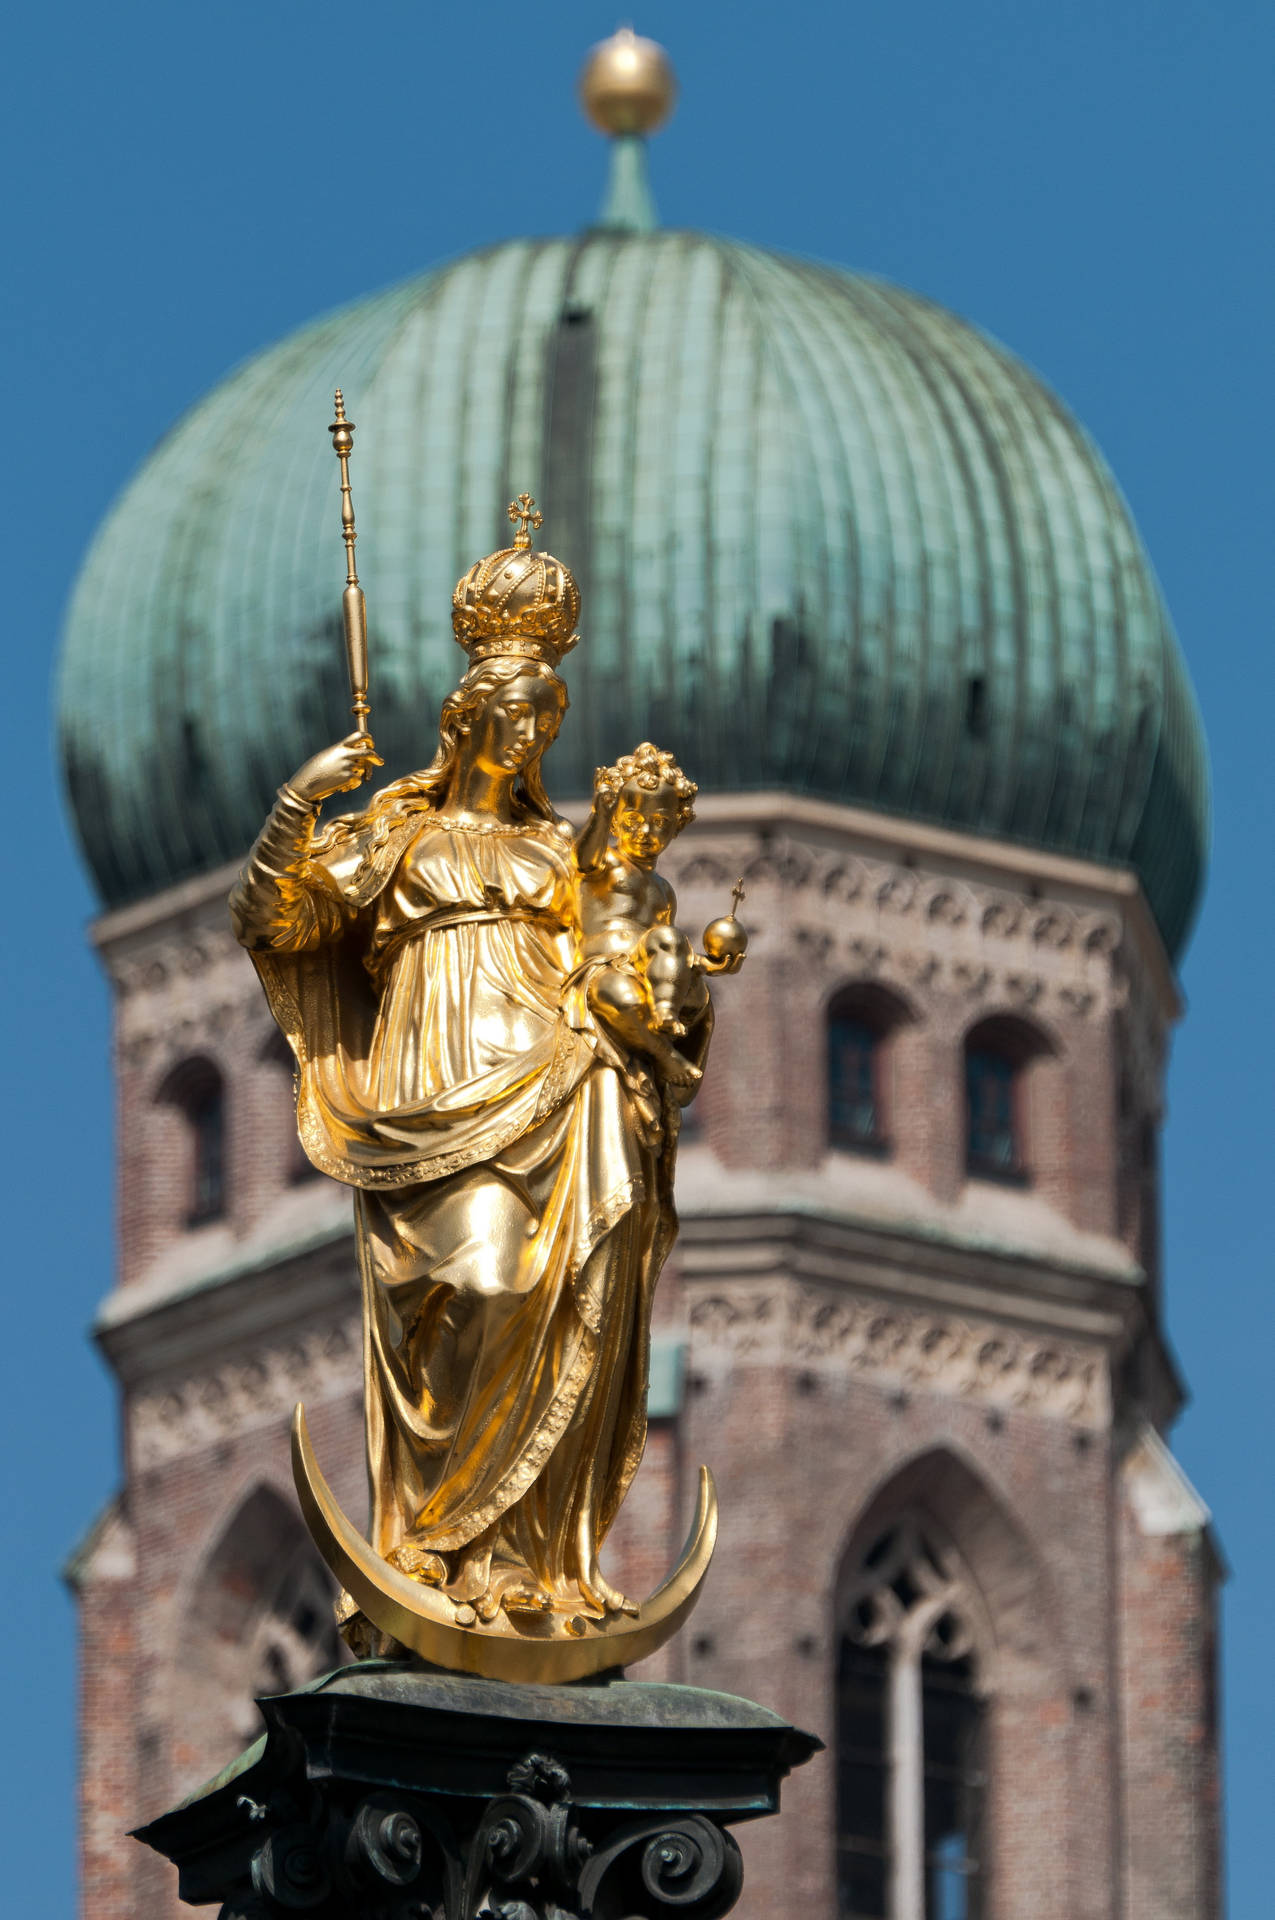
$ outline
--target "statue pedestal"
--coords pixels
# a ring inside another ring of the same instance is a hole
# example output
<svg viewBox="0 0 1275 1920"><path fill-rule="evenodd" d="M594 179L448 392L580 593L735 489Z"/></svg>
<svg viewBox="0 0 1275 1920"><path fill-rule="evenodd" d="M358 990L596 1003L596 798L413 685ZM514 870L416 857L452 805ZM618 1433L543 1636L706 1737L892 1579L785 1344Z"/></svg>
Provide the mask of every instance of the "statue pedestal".
<svg viewBox="0 0 1275 1920"><path fill-rule="evenodd" d="M179 1867L181 1898L193 1904L221 1902L221 1920L260 1920L303 1912L344 1920L563 1920L579 1914L614 1920L677 1914L685 1920L718 1920L741 1891L741 1860L729 1826L777 1811L781 1779L818 1750L820 1743L752 1702L694 1688L613 1678L571 1686L525 1686L475 1679L399 1662L368 1661L329 1676L307 1689L261 1701L267 1731L242 1757L180 1806L138 1830L137 1836Z"/></svg>

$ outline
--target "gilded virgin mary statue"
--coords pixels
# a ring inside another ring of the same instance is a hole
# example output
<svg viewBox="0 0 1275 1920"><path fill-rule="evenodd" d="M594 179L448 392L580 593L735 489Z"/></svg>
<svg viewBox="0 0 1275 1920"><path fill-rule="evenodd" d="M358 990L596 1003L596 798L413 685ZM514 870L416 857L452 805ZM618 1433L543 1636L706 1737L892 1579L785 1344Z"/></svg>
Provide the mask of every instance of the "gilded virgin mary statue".
<svg viewBox="0 0 1275 1920"><path fill-rule="evenodd" d="M743 940L733 919L709 928L701 956L676 929L673 893L656 869L658 854L689 817L694 789L669 756L647 742L599 775L592 814L577 834L548 801L541 768L568 708L560 661L576 643L581 598L569 568L533 546L525 495L513 544L473 565L454 590L452 623L468 667L441 705L437 749L426 769L381 788L362 810L319 823L320 803L365 781L380 762L365 731L316 753L285 782L231 895L232 920L296 1060L298 1134L313 1165L351 1188L362 1290L370 1530L365 1538L334 1503L297 1409L293 1468L309 1526L344 1590L338 1613L357 1652L410 1649L439 1664L520 1679L566 1679L644 1656L689 1612L712 1550L716 1508L707 1474L686 1555L660 1593L640 1604L607 1581L598 1556L644 1451L652 1292L676 1231L671 1184L681 1108L696 1090L713 1027L705 974L738 966Z"/></svg>

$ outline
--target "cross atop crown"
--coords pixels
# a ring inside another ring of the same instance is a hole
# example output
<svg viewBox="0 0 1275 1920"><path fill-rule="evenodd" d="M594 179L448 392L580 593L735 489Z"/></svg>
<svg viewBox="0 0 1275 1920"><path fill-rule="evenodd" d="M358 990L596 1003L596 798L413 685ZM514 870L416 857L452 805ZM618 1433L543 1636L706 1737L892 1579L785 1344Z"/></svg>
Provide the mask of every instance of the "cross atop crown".
<svg viewBox="0 0 1275 1920"><path fill-rule="evenodd" d="M530 549L531 535L529 529L539 529L543 523L543 514L536 509L534 498L524 491L515 501L509 503L507 510L509 519L518 524L513 546L518 550Z"/></svg>

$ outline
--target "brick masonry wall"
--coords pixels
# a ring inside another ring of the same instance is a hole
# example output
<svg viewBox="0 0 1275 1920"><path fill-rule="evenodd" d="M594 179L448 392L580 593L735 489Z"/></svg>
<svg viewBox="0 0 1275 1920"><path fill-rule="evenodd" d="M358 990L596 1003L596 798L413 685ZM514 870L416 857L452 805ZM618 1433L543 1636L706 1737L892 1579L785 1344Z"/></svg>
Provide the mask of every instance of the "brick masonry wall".
<svg viewBox="0 0 1275 1920"><path fill-rule="evenodd" d="M81 1793L79 1871L85 1912L119 1916L135 1911L133 1898L136 1846L127 1836L138 1801L133 1709L133 1689L137 1652L134 1618L137 1589L137 1556L126 1519L116 1505L104 1515L72 1575L78 1593L80 1630L78 1707Z"/></svg>
<svg viewBox="0 0 1275 1920"><path fill-rule="evenodd" d="M1118 1669L1124 1704L1121 1761L1124 1796L1126 1920L1216 1920L1221 1913L1221 1820L1217 1701L1218 1563L1200 1512L1185 1504L1177 1513L1160 1511L1148 1517L1136 1495L1122 1500L1118 1526L1119 1578ZM1131 1477L1148 1473L1145 1457L1133 1456L1122 1479L1127 1497ZM1173 1469L1160 1461L1161 1474Z"/></svg>

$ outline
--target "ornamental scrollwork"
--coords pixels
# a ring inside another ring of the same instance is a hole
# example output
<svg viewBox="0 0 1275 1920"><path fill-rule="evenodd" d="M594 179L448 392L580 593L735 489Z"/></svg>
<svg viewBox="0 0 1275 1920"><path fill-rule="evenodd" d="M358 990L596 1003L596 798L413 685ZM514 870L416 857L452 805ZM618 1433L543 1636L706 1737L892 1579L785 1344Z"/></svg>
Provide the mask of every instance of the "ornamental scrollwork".
<svg viewBox="0 0 1275 1920"><path fill-rule="evenodd" d="M550 1757L534 1754L509 1771L509 1793L486 1802L466 1821L456 1800L439 1809L419 1795L386 1791L369 1794L352 1808L337 1795L319 1788L302 1807L286 1795L277 1807L246 1803L244 1818L267 1828L252 1852L245 1886L220 1908L219 1920L276 1920L305 1911L326 1920L508 1920L720 1920L736 1902L742 1885L742 1859L730 1831L702 1812L669 1810L639 1819L575 1807L568 1771Z"/></svg>
<svg viewBox="0 0 1275 1920"><path fill-rule="evenodd" d="M622 1829L590 1859L580 1876L581 1907L596 1920L619 1920L626 1915L680 1915L692 1920L716 1920L734 1905L742 1885L742 1859L733 1835L701 1814L665 1815Z"/></svg>

